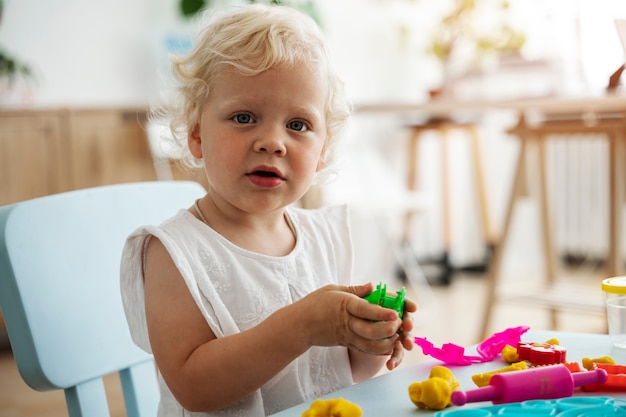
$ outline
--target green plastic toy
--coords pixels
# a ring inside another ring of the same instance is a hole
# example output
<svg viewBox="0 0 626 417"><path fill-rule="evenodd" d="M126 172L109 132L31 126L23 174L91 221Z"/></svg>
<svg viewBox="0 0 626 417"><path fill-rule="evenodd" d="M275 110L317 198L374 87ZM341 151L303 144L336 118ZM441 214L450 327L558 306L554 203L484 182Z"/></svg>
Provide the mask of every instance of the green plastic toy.
<svg viewBox="0 0 626 417"><path fill-rule="evenodd" d="M401 319L402 318L404 308L406 291L404 287L396 293L396 297L386 295L387 289L387 285L381 281L373 292L363 298L372 304L376 304L386 308L392 309L396 311Z"/></svg>

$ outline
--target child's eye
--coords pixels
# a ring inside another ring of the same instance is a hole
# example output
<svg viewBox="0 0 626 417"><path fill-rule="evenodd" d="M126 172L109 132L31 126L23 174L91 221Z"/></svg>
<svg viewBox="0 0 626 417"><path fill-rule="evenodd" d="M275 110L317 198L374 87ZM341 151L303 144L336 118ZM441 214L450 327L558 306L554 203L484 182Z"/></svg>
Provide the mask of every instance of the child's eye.
<svg viewBox="0 0 626 417"><path fill-rule="evenodd" d="M290 129L301 132L308 130L307 126L304 122L297 120L295 120L288 123L287 126Z"/></svg>
<svg viewBox="0 0 626 417"><path fill-rule="evenodd" d="M244 114L238 114L234 116L233 116L232 120L233 120L238 123L242 124L246 124L253 123L254 119L248 114L242 113Z"/></svg>

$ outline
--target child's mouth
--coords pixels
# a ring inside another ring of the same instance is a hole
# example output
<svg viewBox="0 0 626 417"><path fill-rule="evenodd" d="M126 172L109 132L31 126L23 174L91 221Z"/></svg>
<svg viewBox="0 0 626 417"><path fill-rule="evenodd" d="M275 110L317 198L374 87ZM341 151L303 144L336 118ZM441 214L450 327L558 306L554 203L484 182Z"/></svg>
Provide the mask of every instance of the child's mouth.
<svg viewBox="0 0 626 417"><path fill-rule="evenodd" d="M279 177L276 173L267 171L255 171L251 174L254 175L255 175L263 177Z"/></svg>
<svg viewBox="0 0 626 417"><path fill-rule="evenodd" d="M282 184L284 180L279 173L271 171L263 170L256 170L249 173L248 177L251 182L257 186L264 188L274 188Z"/></svg>

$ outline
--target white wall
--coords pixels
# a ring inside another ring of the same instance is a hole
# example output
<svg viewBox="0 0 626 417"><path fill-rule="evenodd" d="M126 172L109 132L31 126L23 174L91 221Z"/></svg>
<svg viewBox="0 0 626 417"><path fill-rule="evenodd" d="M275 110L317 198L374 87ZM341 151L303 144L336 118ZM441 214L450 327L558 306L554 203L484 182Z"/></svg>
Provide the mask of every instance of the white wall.
<svg viewBox="0 0 626 417"><path fill-rule="evenodd" d="M35 73L36 79L34 83L19 84L11 91L1 91L0 104L4 107L93 106L144 105L158 96L158 81L156 69L165 68L166 44L167 37L184 37L193 31L193 25L178 18L175 0L111 0L107 1L85 0L5 0L4 15L0 24L0 46L22 61L28 63Z"/></svg>
<svg viewBox="0 0 626 417"><path fill-rule="evenodd" d="M2 91L0 102L1 107L76 105L140 104L148 102L157 96L158 84L156 69L166 70L167 38L184 38L195 31L195 24L182 20L177 11L178 0L4 0L4 15L0 24L0 46L31 65L37 74L38 84L11 94ZM440 77L438 63L425 52L430 34L452 0L433 1L387 0L317 0L324 27L351 95L355 101L390 99L425 100L427 89L436 85ZM603 84L607 75L623 58L612 23L613 17L626 17L626 2L619 0L513 0L514 12L512 22L529 35L524 54L530 57L550 57L565 60L570 71L576 70L575 18L579 17L584 32L580 52L584 60L584 74L593 88Z"/></svg>

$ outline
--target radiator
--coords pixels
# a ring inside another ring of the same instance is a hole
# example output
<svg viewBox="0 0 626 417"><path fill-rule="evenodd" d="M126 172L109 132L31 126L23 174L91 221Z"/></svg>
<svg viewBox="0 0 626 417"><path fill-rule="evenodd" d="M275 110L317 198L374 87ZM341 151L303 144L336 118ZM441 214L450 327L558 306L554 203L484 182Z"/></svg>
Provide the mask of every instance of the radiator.
<svg viewBox="0 0 626 417"><path fill-rule="evenodd" d="M605 259L608 249L609 184L608 177L608 142L603 135L585 135L567 137L561 136L549 137L546 146L546 159L552 222L554 226L554 239L557 252L564 260L572 262L600 262Z"/></svg>

